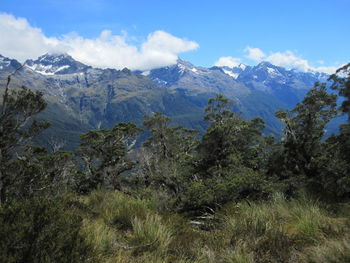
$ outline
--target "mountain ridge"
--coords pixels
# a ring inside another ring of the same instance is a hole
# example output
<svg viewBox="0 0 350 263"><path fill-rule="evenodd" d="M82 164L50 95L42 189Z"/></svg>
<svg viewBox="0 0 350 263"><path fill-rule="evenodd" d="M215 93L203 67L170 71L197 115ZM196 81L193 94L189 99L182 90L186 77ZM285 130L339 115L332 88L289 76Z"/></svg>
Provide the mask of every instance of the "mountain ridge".
<svg viewBox="0 0 350 263"><path fill-rule="evenodd" d="M174 119L175 123L202 130L207 126L203 121L203 113L208 99L217 93L221 93L236 102L235 111L242 111L246 118L261 117L266 121L267 126L266 133L278 134L281 129L281 125L274 115L275 110L283 108L291 108L304 97L306 93L313 85L315 81L321 81L325 76L312 73L304 73L275 66L270 63L263 62L255 66L240 65L236 68L222 67L214 67L208 68L195 66L189 62L179 59L177 64L157 69L153 69L148 72L132 71L126 68L122 70L93 68L76 60L67 54L46 54L35 60L27 60L24 67L13 76L12 85L16 86L25 85L31 88L42 91L49 104L48 108L42 115L55 125L61 125L61 137L65 137L65 126L70 127L69 131L75 133L73 145L77 145L78 138L80 133L89 129L110 128L117 122L124 121L133 121L140 125L145 115L150 115L158 111ZM6 80L7 75L13 72L21 65L18 61L0 56L0 80L3 86ZM56 136L55 131L49 136Z"/></svg>

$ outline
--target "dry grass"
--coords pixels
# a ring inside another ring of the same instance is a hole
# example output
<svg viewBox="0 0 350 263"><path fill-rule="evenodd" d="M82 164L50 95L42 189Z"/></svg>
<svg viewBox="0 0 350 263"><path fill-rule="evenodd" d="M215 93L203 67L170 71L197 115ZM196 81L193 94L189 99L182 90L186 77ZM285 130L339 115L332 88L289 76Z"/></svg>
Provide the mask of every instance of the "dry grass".
<svg viewBox="0 0 350 263"><path fill-rule="evenodd" d="M215 222L211 229L201 229L199 225L192 224L190 220L176 214L159 214L151 204L155 201L131 197L118 192L107 192L97 191L84 198L83 202L89 207L91 214L85 214L84 225L84 230L88 240L98 256L100 262L142 263L140 262L181 263L235 263L290 262L311 263L349 262L350 253L349 236L349 223L347 217L333 216L318 202L305 197L297 200L286 200L282 194L276 194L271 201L230 204L214 216Z"/></svg>

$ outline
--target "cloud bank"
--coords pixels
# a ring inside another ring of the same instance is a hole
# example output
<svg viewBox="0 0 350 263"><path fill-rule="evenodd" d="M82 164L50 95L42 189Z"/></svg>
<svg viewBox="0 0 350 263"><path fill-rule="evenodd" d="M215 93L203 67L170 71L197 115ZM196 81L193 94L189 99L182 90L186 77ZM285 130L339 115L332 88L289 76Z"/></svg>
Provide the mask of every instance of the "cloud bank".
<svg viewBox="0 0 350 263"><path fill-rule="evenodd" d="M176 63L179 53L185 52L197 49L200 46L196 42L176 37L164 31L157 31L150 33L145 41L138 47L128 43L125 34L119 35L113 35L111 31L107 30L102 31L99 37L95 39L88 39L73 33L58 37L47 37L40 28L36 28L31 26L25 18L17 18L8 14L0 14L0 33L1 37L0 46L0 54L16 59L22 62L29 58L34 59L45 53L59 53L64 52L69 54L74 58L83 63L96 67L121 69L126 67L132 70L149 70L155 68L171 65Z"/></svg>
<svg viewBox="0 0 350 263"><path fill-rule="evenodd" d="M215 62L214 66L216 66L221 67L226 66L231 68L239 66L240 62L241 64L241 59L228 56L224 57L222 57L216 62Z"/></svg>
<svg viewBox="0 0 350 263"><path fill-rule="evenodd" d="M247 46L244 51L247 53L245 57L250 59L256 62L267 61L277 66L295 68L303 72L316 71L325 73L330 74L334 73L339 66L323 66L315 67L311 66L309 61L301 57L296 55L291 51L288 50L284 52L279 52L271 53L270 55L266 55L260 48L254 48Z"/></svg>
<svg viewBox="0 0 350 263"><path fill-rule="evenodd" d="M248 53L246 56L246 57L250 59L258 62L262 61L262 59L266 56L264 52L261 49L257 48L253 48L248 46L243 50Z"/></svg>

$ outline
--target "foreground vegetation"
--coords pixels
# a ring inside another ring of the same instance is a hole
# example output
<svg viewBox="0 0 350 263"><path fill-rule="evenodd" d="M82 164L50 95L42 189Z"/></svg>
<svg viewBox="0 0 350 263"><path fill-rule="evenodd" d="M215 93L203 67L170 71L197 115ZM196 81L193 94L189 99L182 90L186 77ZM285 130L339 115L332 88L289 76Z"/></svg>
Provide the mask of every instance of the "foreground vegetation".
<svg viewBox="0 0 350 263"><path fill-rule="evenodd" d="M209 100L205 118L209 126L205 134L200 135L194 130L171 126L171 120L159 113L147 117L143 124L150 135L140 148L134 148L141 129L132 123L119 123L113 129L94 130L81 135L81 145L74 153L60 151L60 143L52 141L52 150L30 144L32 139L50 125L45 122L37 122L32 118L47 106L40 92L34 92L24 87L19 90L10 90L11 75L5 89L1 108L0 135L0 262L350 262L350 257L350 85L349 64L331 77L332 86L343 98L342 106L336 107L337 96L328 93L325 84L317 84L292 111L279 111L275 114L285 125L282 141L263 135L264 123L261 119L243 120L240 115L232 111L232 102L220 94ZM327 123L340 113L348 115L348 122L341 126L339 134L323 139Z"/></svg>

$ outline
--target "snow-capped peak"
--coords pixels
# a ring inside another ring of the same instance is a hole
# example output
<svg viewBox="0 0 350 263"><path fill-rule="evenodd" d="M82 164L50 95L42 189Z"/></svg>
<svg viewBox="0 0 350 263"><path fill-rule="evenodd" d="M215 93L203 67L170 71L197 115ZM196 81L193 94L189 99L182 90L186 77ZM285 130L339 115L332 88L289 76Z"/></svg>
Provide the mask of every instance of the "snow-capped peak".
<svg viewBox="0 0 350 263"><path fill-rule="evenodd" d="M17 69L22 66L21 65L17 60L8 58L9 57L5 57L1 55L0 56L0 70L8 68L11 70L12 69Z"/></svg>
<svg viewBox="0 0 350 263"><path fill-rule="evenodd" d="M45 75L66 74L79 73L84 71L89 67L73 59L70 55L66 54L46 54L41 56L36 60L26 60L26 66L31 69L41 74Z"/></svg>
<svg viewBox="0 0 350 263"><path fill-rule="evenodd" d="M181 60L180 57L177 61L176 67L178 68L178 73L181 75L185 73L186 72L188 72L196 74L206 74L204 73L208 71L208 69L201 67L194 66L193 64L187 61Z"/></svg>
<svg viewBox="0 0 350 263"><path fill-rule="evenodd" d="M247 66L241 63L241 65L240 63L238 67L242 69L243 70L244 70L248 67Z"/></svg>
<svg viewBox="0 0 350 263"><path fill-rule="evenodd" d="M235 73L232 71L226 69L222 69L224 73L232 77L232 78L237 79L239 75L239 73Z"/></svg>
<svg viewBox="0 0 350 263"><path fill-rule="evenodd" d="M230 67L226 66L220 67L223 72L231 77L235 79L237 79L242 72L247 68L247 66L243 64L239 64L239 65L234 67Z"/></svg>

